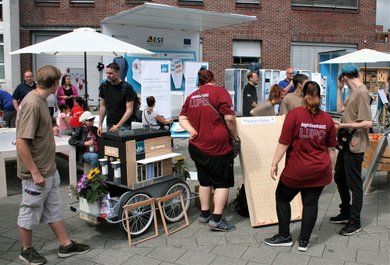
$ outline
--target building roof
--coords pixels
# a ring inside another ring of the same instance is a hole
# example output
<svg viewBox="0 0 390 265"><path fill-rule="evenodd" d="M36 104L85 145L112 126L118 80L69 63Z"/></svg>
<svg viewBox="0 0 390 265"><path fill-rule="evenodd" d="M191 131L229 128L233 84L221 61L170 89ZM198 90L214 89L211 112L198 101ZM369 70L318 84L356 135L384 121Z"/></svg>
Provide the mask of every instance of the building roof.
<svg viewBox="0 0 390 265"><path fill-rule="evenodd" d="M156 28L197 32L229 26L257 20L256 16L250 16L232 13L222 13L185 8L152 3L144 3L144 4L128 10L119 13L113 16L108 17L102 20L102 24L111 24L128 25L142 27Z"/></svg>

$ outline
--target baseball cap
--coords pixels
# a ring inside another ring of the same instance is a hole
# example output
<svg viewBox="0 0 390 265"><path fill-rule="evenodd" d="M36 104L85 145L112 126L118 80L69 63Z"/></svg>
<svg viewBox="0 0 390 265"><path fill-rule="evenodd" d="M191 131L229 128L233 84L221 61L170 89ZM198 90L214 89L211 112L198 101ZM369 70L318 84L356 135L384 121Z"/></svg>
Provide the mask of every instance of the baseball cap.
<svg viewBox="0 0 390 265"><path fill-rule="evenodd" d="M352 63L348 63L344 65L343 66L340 72L340 75L343 75L355 73L359 71L358 67L354 64Z"/></svg>
<svg viewBox="0 0 390 265"><path fill-rule="evenodd" d="M85 121L94 119L95 117L91 112L87 111L86 111L80 116L79 121L81 122L85 122Z"/></svg>

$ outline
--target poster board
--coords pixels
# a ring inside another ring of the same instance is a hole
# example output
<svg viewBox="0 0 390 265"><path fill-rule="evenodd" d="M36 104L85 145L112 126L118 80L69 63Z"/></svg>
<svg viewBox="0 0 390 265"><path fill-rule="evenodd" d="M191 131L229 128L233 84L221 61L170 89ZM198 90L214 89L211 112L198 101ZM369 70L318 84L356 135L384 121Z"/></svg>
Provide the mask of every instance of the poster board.
<svg viewBox="0 0 390 265"><path fill-rule="evenodd" d="M141 84L141 106L147 106L146 98L153 95L156 101L155 109L158 113L166 118L172 117L171 110L171 100L170 91L171 81L170 77L171 61L149 61L141 61L141 74L140 78Z"/></svg>
<svg viewBox="0 0 390 265"><path fill-rule="evenodd" d="M241 147L240 160L244 181L250 217L251 226L254 227L274 224L278 223L276 211L275 192L278 182L272 179L270 175L271 165L285 117L286 116L247 117L237 118L237 124L238 134L241 140ZM297 221L301 219L302 208L300 194L298 194L291 203L291 220ZM278 178L283 170L285 162L285 155L279 163Z"/></svg>
<svg viewBox="0 0 390 265"><path fill-rule="evenodd" d="M84 68L77 68L67 67L66 69L66 73L70 76L71 82L71 84L75 86L77 89L79 96L83 97L85 94L85 77Z"/></svg>

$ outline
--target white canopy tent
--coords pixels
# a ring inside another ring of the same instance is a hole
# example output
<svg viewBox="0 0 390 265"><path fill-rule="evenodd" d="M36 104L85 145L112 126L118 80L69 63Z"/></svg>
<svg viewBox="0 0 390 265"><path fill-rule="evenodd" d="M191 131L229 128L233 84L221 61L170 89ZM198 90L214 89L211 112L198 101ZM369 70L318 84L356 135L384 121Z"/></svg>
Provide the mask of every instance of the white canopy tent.
<svg viewBox="0 0 390 265"><path fill-rule="evenodd" d="M18 50L11 52L11 55L27 53L61 55L84 55L85 87L85 97L88 101L87 78L87 55L107 55L116 56L125 54L144 55L151 55L155 53L136 46L97 32L91 28L79 28L71 32Z"/></svg>

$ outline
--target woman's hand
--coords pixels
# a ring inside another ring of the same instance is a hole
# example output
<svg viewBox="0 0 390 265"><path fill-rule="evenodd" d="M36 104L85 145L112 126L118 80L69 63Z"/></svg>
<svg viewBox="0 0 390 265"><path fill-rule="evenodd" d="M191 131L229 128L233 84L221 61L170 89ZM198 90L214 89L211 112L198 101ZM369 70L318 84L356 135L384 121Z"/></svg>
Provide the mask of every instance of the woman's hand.
<svg viewBox="0 0 390 265"><path fill-rule="evenodd" d="M277 164L275 165L272 164L271 167L271 178L275 180L276 180L278 173L278 166Z"/></svg>
<svg viewBox="0 0 390 265"><path fill-rule="evenodd" d="M195 139L197 137L198 133L195 129L193 129L189 131L190 137L191 140Z"/></svg>

